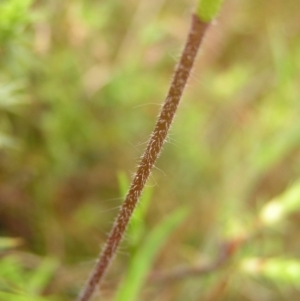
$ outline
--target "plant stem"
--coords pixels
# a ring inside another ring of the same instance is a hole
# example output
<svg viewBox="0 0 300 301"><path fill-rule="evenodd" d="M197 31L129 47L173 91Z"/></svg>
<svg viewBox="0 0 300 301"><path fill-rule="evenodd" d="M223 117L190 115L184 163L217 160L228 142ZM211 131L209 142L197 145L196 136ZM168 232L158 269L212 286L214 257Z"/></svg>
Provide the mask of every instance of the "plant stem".
<svg viewBox="0 0 300 301"><path fill-rule="evenodd" d="M91 297L104 275L112 259L121 240L147 180L154 165L160 153L173 119L194 62L197 54L198 49L209 23L202 22L195 14L192 18L191 26L185 46L180 60L175 71L173 79L168 93L145 151L141 159L136 173L131 184L129 191L121 208L118 216L113 226L106 243L92 272L81 294L77 301L88 301Z"/></svg>

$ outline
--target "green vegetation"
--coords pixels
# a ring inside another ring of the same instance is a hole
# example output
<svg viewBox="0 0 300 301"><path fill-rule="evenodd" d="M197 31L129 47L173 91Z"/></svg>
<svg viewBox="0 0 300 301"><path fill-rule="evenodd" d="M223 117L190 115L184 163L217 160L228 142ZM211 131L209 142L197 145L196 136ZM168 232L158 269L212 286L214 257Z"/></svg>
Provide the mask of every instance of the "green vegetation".
<svg viewBox="0 0 300 301"><path fill-rule="evenodd" d="M209 22L216 18L218 12L223 1L224 0L199 0L198 3L196 10L196 14L198 15L200 19L206 22Z"/></svg>
<svg viewBox="0 0 300 301"><path fill-rule="evenodd" d="M33 1L3 0L0 4L0 273L0 300L19 301L39 300L48 301L75 300L111 227L128 187L128 181L143 150L170 82L170 77L189 26L189 13L195 2L191 1ZM127 292L139 300L175 301L188 300L297 300L300 258L299 229L300 128L299 109L300 49L298 15L300 4L296 1L250 1L228 0L207 35L169 137L136 213L117 256L108 273L101 294L104 300L127 301ZM164 272L171 276L182 266L192 271L175 282L148 282L148 274ZM213 267L207 276L199 267L207 266ZM225 254L225 260L213 266L220 254Z"/></svg>

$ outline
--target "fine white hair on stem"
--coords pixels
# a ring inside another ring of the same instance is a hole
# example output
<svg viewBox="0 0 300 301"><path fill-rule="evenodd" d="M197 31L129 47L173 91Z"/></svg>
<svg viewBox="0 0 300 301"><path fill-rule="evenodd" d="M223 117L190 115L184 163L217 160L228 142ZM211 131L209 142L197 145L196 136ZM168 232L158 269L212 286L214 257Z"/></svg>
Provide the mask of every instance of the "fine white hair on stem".
<svg viewBox="0 0 300 301"><path fill-rule="evenodd" d="M120 197L119 197L107 199L101 200L101 204L103 204L109 202L119 201L123 201L124 197L124 196Z"/></svg>
<svg viewBox="0 0 300 301"><path fill-rule="evenodd" d="M136 109L142 107L153 105L157 106L161 106L161 103L144 103L146 104L141 104L133 107L133 109Z"/></svg>
<svg viewBox="0 0 300 301"><path fill-rule="evenodd" d="M120 209L121 205L119 205L114 207L106 209L100 211L99 214L104 213L110 212L115 210Z"/></svg>
<svg viewBox="0 0 300 301"><path fill-rule="evenodd" d="M151 183L149 183L149 182L145 184L145 187L150 187L148 188L157 187L155 186L159 187L159 186L156 180L155 179L154 175L153 174L152 172L149 176L149 181L151 180L155 183L151 185Z"/></svg>
<svg viewBox="0 0 300 301"><path fill-rule="evenodd" d="M167 176L164 171L156 166L153 166L153 168L158 170L159 171L166 177Z"/></svg>

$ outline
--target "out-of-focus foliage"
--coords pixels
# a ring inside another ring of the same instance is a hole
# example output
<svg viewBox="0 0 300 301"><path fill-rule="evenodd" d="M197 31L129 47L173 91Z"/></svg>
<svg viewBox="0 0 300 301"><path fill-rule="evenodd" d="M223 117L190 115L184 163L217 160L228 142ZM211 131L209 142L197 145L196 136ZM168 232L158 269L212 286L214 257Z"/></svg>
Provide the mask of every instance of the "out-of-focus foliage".
<svg viewBox="0 0 300 301"><path fill-rule="evenodd" d="M14 0L3 0L0 5L0 27L1 31L0 36L0 41L1 45L9 46L10 43L19 38L19 36L24 30L26 26L30 23L32 15L29 11L30 5L32 4L32 0L26 0L22 1Z"/></svg>
<svg viewBox="0 0 300 301"><path fill-rule="evenodd" d="M270 258L266 259L262 258L246 258L241 262L243 270L250 274L258 276L263 277L267 280L275 281L276 285L288 288L289 286L293 286L299 289L299 281L298 281L300 274L300 264L299 260L296 260L284 258Z"/></svg>
<svg viewBox="0 0 300 301"><path fill-rule="evenodd" d="M272 224L281 221L286 218L286 215L299 211L300 207L300 185L299 181L294 184L291 188L287 189L283 194L276 197L272 200L264 205L262 209L260 214L262 222L266 224Z"/></svg>
<svg viewBox="0 0 300 301"><path fill-rule="evenodd" d="M58 266L56 260L47 258L43 259L41 263L37 266L31 267L29 265L31 261L27 260L27 267L23 265L18 255L7 255L3 252L20 244L20 239L0 238L0 250L2 257L0 263L0 300L24 301L35 300L39 301L52 300L60 300L56 298L44 298L41 294L48 285L54 274L54 273Z"/></svg>
<svg viewBox="0 0 300 301"><path fill-rule="evenodd" d="M41 265L35 270L29 272L21 269L21 265L16 258L11 256L6 256L1 262L1 290L0 294L1 298L9 300L43 300L45 299L39 296L46 286L53 275L53 271L56 266L53 262L45 259Z"/></svg>
<svg viewBox="0 0 300 301"><path fill-rule="evenodd" d="M12 240L0 239L1 300L73 300L83 284L115 218L128 185L123 174L118 178L118 169L128 176L133 173L147 141L170 82L170 77L186 36L194 1L186 0L121 1L71 0L36 1L2 0L0 4L0 235ZM115 300L118 284L128 271L136 276L141 271L171 270L179 265L195 265L213 260L224 240L244 241L229 264L208 276L187 278L173 285L159 286L153 284L127 283L128 290L138 288L138 300L171 301L211 299L219 293L220 299L233 301L244 299L262 301L297 300L299 296L298 285L300 242L298 238L299 212L300 121L299 117L300 45L299 1L226 0L216 21L209 29L167 143L148 184L148 188L118 254L103 285L101 294L105 300ZM150 265L142 265L136 270L134 262L147 262L146 242L162 235L155 227L169 219L168 215L184 205L191 208L187 218L171 232L165 231L164 242Z"/></svg>
<svg viewBox="0 0 300 301"><path fill-rule="evenodd" d="M24 41L23 36L26 26L30 24L33 15L29 11L31 1L20 1L12 0L10 1L2 1L0 4L0 62L1 69L0 76L0 114L1 118L0 125L0 148L16 148L18 144L17 139L10 134L15 123L10 119L15 118L17 113L26 101L26 96L24 92L25 84L26 79L20 78L20 76L14 77L16 63L22 56L21 52L23 51L22 44ZM26 60L25 53L23 59Z"/></svg>
<svg viewBox="0 0 300 301"><path fill-rule="evenodd" d="M212 0L214 1L208 0L199 0L197 6L196 12L199 17L202 21L209 22L216 18L218 12L220 8L223 1L224 0Z"/></svg>

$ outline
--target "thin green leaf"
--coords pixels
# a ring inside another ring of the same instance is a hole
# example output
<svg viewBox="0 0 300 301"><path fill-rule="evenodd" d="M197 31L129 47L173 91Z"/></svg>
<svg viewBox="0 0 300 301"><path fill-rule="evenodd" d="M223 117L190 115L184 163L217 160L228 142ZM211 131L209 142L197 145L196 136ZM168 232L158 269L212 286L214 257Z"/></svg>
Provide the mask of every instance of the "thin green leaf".
<svg viewBox="0 0 300 301"><path fill-rule="evenodd" d="M184 218L187 214L187 210L181 209L174 212L168 216L160 223L154 228L146 239L142 246L135 255L130 264L128 273L125 278L114 299L114 301L132 301L137 300L138 294L142 287L154 261L159 251L162 247L167 238L171 233L174 229Z"/></svg>

